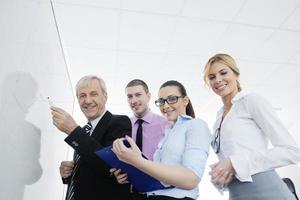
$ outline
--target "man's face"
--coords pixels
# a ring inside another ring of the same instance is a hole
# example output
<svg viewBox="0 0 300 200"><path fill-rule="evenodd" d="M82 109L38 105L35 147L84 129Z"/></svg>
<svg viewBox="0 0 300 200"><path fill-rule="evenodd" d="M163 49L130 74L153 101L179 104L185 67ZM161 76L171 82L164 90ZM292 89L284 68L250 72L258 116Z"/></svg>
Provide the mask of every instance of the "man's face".
<svg viewBox="0 0 300 200"><path fill-rule="evenodd" d="M151 93L146 93L146 92L143 87L144 86L139 85L138 86L128 87L126 89L127 100L130 107L136 117L143 117L149 108L150 94Z"/></svg>
<svg viewBox="0 0 300 200"><path fill-rule="evenodd" d="M98 117L104 112L107 99L107 95L103 93L103 92L98 81L99 80L92 80L88 85L83 87L78 90L77 96L80 107L82 111L86 117L89 121L96 119Z"/></svg>

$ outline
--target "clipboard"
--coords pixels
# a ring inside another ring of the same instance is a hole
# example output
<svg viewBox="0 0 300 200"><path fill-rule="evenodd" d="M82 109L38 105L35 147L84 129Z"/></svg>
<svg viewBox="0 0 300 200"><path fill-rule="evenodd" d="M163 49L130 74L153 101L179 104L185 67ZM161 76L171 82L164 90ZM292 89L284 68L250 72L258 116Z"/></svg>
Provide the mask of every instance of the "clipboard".
<svg viewBox="0 0 300 200"><path fill-rule="evenodd" d="M166 189L171 188L174 186L169 187L164 186L160 181L147 174L143 172L137 168L131 165L126 163L119 160L112 150L112 146L107 146L109 147L102 148L102 149L95 152L97 156L103 160L109 165L114 168L120 169L128 174L128 181L132 184L134 188L140 192L147 192L162 189ZM130 147L130 146L127 140L124 140L124 142L125 146ZM143 157L147 159L144 155Z"/></svg>

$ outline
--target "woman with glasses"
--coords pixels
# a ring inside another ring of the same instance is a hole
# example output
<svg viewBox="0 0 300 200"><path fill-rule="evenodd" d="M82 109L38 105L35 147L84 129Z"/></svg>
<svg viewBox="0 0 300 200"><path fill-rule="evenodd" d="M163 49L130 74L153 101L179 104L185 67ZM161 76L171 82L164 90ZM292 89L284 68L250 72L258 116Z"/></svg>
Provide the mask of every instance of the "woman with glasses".
<svg viewBox="0 0 300 200"><path fill-rule="evenodd" d="M152 191L147 193L148 199L155 200L183 199L188 200L198 199L198 185L204 172L205 166L209 151L209 147L212 140L207 124L203 120L195 118L194 110L183 85L176 81L166 81L160 88L158 98L155 103L160 109L161 113L171 122L171 125L166 127L164 137L160 142L156 151L153 157L153 161L147 160L142 157L140 151L137 146L131 138L126 137L132 148L126 148L121 139L117 139L113 144L113 150L120 160L130 164L159 180L165 185L174 186L170 188Z"/></svg>
<svg viewBox="0 0 300 200"><path fill-rule="evenodd" d="M220 96L223 102L223 106L217 114L217 118L214 127L214 138L212 145L220 160L220 161L210 166L212 170L210 173L212 182L218 189L222 189L228 186L230 200L294 200L294 197L285 184L273 169L291 164L295 164L300 161L300 151L292 137L277 116L270 104L258 94L251 93L246 95L241 92L241 87L238 81L240 73L233 58L226 54L217 54L207 61L204 71L204 80L218 96ZM273 147L267 147L270 141Z"/></svg>

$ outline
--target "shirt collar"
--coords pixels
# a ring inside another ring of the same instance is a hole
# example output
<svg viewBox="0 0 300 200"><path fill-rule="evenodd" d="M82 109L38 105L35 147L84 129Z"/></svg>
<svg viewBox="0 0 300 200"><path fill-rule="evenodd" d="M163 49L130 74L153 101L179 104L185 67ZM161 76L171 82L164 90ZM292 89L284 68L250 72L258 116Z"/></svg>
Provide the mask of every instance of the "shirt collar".
<svg viewBox="0 0 300 200"><path fill-rule="evenodd" d="M233 98L231 101L232 105L233 104L243 98L245 95L243 92L238 92Z"/></svg>
<svg viewBox="0 0 300 200"><path fill-rule="evenodd" d="M233 105L240 100L244 98L245 94L246 93L240 92L238 92L231 100L231 102ZM217 116L221 116L223 115L223 111L224 107L222 105L221 109L219 109L218 113L217 111Z"/></svg>
<svg viewBox="0 0 300 200"><path fill-rule="evenodd" d="M184 121L193 119L192 118L192 117L188 115L179 115L178 118L179 121Z"/></svg>
<svg viewBox="0 0 300 200"><path fill-rule="evenodd" d="M143 119L143 121L147 123L151 123L153 119L153 114L149 108L146 112L146 114L141 118L137 118L134 114L133 119L134 125L136 123L138 119Z"/></svg>
<svg viewBox="0 0 300 200"><path fill-rule="evenodd" d="M184 122L192 119L192 117L187 115L179 115L177 118L177 120L174 124L170 122L171 123L166 126L168 129L172 129L175 125L184 123Z"/></svg>
<svg viewBox="0 0 300 200"><path fill-rule="evenodd" d="M192 117L187 115L179 115L175 124L179 124L192 119Z"/></svg>
<svg viewBox="0 0 300 200"><path fill-rule="evenodd" d="M92 124L92 132L96 126L101 119L103 117L107 110L104 110L104 111L100 116L95 119L89 122Z"/></svg>

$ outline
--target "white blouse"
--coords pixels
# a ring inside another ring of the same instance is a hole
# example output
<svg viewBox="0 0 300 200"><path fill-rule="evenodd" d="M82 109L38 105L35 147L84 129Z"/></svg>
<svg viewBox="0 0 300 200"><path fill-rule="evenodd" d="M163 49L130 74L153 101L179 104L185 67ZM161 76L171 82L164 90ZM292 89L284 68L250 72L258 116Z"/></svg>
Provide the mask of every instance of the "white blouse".
<svg viewBox="0 0 300 200"><path fill-rule="evenodd" d="M258 94L248 94L238 93L232 100L232 105L231 109L225 117L222 123L220 131L220 151L218 154L219 159L223 159L229 157L236 172L236 177L241 181L252 181L251 175L279 167L300 162L300 150L296 143L276 114L274 110L270 104ZM216 130L220 124L223 112L223 108L218 112L216 121L214 125L214 133L216 134ZM271 141L272 147L268 148L268 141Z"/></svg>

